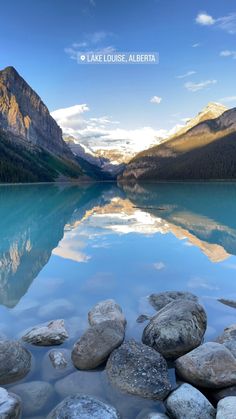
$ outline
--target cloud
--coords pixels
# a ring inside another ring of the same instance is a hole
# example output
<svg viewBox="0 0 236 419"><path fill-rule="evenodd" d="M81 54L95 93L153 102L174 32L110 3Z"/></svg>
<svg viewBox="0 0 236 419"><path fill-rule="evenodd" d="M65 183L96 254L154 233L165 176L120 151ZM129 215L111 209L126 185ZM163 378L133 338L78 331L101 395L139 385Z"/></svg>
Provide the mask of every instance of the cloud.
<svg viewBox="0 0 236 419"><path fill-rule="evenodd" d="M176 77L176 78L181 79L186 78L192 75L196 74L196 71L189 71L184 74L177 76Z"/></svg>
<svg viewBox="0 0 236 419"><path fill-rule="evenodd" d="M236 59L236 51L232 50L224 50L220 52L220 56L223 57L233 57L231 58Z"/></svg>
<svg viewBox="0 0 236 419"><path fill-rule="evenodd" d="M162 98L158 96L153 96L150 100L150 102L156 104L160 104L162 100Z"/></svg>
<svg viewBox="0 0 236 419"><path fill-rule="evenodd" d="M196 22L201 25L205 26L214 25L216 21L215 20L214 18L206 13L202 12L204 13L199 13L197 17L196 18Z"/></svg>
<svg viewBox="0 0 236 419"><path fill-rule="evenodd" d="M189 82L185 83L184 87L188 90L192 92L196 92L208 87L209 86L217 83L217 80L208 80L197 83L193 82Z"/></svg>
<svg viewBox="0 0 236 419"><path fill-rule="evenodd" d="M97 32L85 34L83 39L81 41L72 43L72 45L64 49L65 53L73 60L77 61L77 63L81 64L81 58L80 60L81 55L87 54L91 55L92 54L110 54L116 52L116 48L112 45L107 44L108 39L114 36L112 32L98 31Z"/></svg>
<svg viewBox="0 0 236 419"><path fill-rule="evenodd" d="M192 48L197 48L201 46L201 44L199 43L194 43L192 46Z"/></svg>
<svg viewBox="0 0 236 419"><path fill-rule="evenodd" d="M229 97L224 97L220 99L219 98L219 102L228 103L232 102L236 102L236 96L227 96Z"/></svg>
<svg viewBox="0 0 236 419"><path fill-rule="evenodd" d="M162 270L167 266L162 262L157 262L153 264L153 267L157 270Z"/></svg>
<svg viewBox="0 0 236 419"><path fill-rule="evenodd" d="M230 34L236 34L236 13L230 13L230 14L226 16L220 17L216 19L210 15L205 12L202 12L197 15L196 19L196 23L201 25L204 26L214 26L229 33Z"/></svg>

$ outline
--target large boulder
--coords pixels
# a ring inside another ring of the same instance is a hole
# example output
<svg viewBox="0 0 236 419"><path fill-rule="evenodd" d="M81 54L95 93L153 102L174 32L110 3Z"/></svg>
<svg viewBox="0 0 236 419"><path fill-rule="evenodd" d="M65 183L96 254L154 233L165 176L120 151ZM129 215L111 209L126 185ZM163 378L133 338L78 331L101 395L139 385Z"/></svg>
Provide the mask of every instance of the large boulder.
<svg viewBox="0 0 236 419"><path fill-rule="evenodd" d="M98 303L89 311L88 316L88 320L90 325L93 326L108 320L112 320L121 322L125 327L126 323L126 320L121 308L113 299L108 299L110 300L105 300Z"/></svg>
<svg viewBox="0 0 236 419"><path fill-rule="evenodd" d="M12 341L7 340L3 341L0 341L0 384L9 384L21 379L26 376L29 372L31 368L31 355L29 351L23 347L21 343L17 341Z"/></svg>
<svg viewBox="0 0 236 419"><path fill-rule="evenodd" d="M168 304L155 315L144 329L142 339L143 343L153 348L163 355L166 358L176 358L192 350L201 344L206 329L207 319L205 311L201 305L193 301L181 300L181 299L172 302Z"/></svg>
<svg viewBox="0 0 236 419"><path fill-rule="evenodd" d="M151 399L163 400L168 394L171 388L171 385L168 378L168 371L166 362L162 355L145 345L132 340L122 344L119 348L113 351L108 360L106 370L110 382L121 390L128 393Z"/></svg>
<svg viewBox="0 0 236 419"><path fill-rule="evenodd" d="M236 324L234 324L230 326L226 328L225 327L223 334L217 338L217 342L218 342L224 345L231 351L235 358L236 358Z"/></svg>
<svg viewBox="0 0 236 419"><path fill-rule="evenodd" d="M217 412L216 419L235 419L236 417L236 397L227 397L223 399L219 401L219 402L217 405Z"/></svg>
<svg viewBox="0 0 236 419"><path fill-rule="evenodd" d="M60 319L61 320L53 320L47 323L40 324L25 332L22 338L26 342L34 345L43 346L60 345L68 338L68 334L65 328L64 320Z"/></svg>
<svg viewBox="0 0 236 419"><path fill-rule="evenodd" d="M117 410L113 407L95 398L88 396L69 396L54 408L50 414L48 415L47 419L64 419L68 418L73 419L120 419L120 416Z"/></svg>
<svg viewBox="0 0 236 419"><path fill-rule="evenodd" d="M236 384L236 360L232 354L224 345L213 342L209 342L204 344L185 355L177 359L175 363L177 372L184 380L196 386L208 388L222 388Z"/></svg>
<svg viewBox="0 0 236 419"><path fill-rule="evenodd" d="M32 381L23 383L16 385L11 388L11 391L16 394L20 397L23 403L23 413L27 416L34 415L41 412L45 408L50 405L53 399L54 390L51 384L43 381Z"/></svg>
<svg viewBox="0 0 236 419"><path fill-rule="evenodd" d="M167 412L170 414L173 419L181 419L185 418L198 419L210 419L215 418L216 411L211 404L203 394L198 390L192 386L185 383L181 385L169 395L166 401Z"/></svg>
<svg viewBox="0 0 236 419"><path fill-rule="evenodd" d="M75 344L73 348L72 355L72 360L77 369L93 369L102 364L108 357L111 352L116 348L121 345L124 339L124 327L122 323L117 321L109 320L110 321L105 321L94 326L89 328Z"/></svg>
<svg viewBox="0 0 236 419"><path fill-rule="evenodd" d="M20 399L17 395L10 393L5 389L0 387L0 418L5 419L17 419L21 418L21 401Z"/></svg>
<svg viewBox="0 0 236 419"><path fill-rule="evenodd" d="M163 308L168 304L171 302L178 300L182 300L193 301L197 302L198 301L198 297L193 294L189 292L169 291L165 292L155 294L151 294L148 298L149 301L153 308L157 311L161 310Z"/></svg>

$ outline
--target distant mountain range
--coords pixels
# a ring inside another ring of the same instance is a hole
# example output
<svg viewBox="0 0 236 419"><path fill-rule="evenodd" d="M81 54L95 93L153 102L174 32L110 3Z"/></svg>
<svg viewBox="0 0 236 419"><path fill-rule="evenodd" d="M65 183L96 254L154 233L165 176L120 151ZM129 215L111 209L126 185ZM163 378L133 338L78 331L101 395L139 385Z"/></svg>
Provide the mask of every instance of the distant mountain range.
<svg viewBox="0 0 236 419"><path fill-rule="evenodd" d="M236 108L227 111L222 105L213 104L209 104L197 117L187 123L186 127L159 145L139 153L127 166L120 178L121 181L152 180L152 181L165 180L195 180L236 179Z"/></svg>

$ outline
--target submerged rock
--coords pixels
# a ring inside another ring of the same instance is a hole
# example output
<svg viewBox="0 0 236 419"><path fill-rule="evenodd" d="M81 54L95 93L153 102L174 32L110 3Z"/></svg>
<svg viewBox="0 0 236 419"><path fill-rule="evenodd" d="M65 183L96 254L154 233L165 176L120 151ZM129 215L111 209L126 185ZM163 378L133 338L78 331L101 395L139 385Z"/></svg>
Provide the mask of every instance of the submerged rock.
<svg viewBox="0 0 236 419"><path fill-rule="evenodd" d="M0 387L0 418L5 419L17 419L21 418L21 400L17 395L10 393L5 389Z"/></svg>
<svg viewBox="0 0 236 419"><path fill-rule="evenodd" d="M235 300L231 300L225 299L221 298L223 299L218 299L219 302L230 307L235 308L236 308L236 302Z"/></svg>
<svg viewBox="0 0 236 419"><path fill-rule="evenodd" d="M52 385L46 382L42 381L32 381L16 385L10 389L21 398L23 403L23 413L28 416L33 415L39 413L46 407L50 404L53 399L53 395L54 391Z"/></svg>
<svg viewBox="0 0 236 419"><path fill-rule="evenodd" d="M98 303L89 311L88 315L88 319L89 323L91 326L96 325L108 320L112 320L121 322L125 327L126 323L126 320L121 308L114 300L110 299L109 300L105 300Z"/></svg>
<svg viewBox="0 0 236 419"><path fill-rule="evenodd" d="M235 419L236 417L236 397L227 397L221 400L220 400L217 406L217 412L216 419Z"/></svg>
<svg viewBox="0 0 236 419"><path fill-rule="evenodd" d="M54 318L58 316L66 316L74 312L74 307L72 303L66 299L55 299L49 303L40 307L38 313L39 317L44 318Z"/></svg>
<svg viewBox="0 0 236 419"><path fill-rule="evenodd" d="M75 370L75 369L71 360L71 350L62 348L60 350L54 349L47 352L43 358L42 365L42 376L45 381L49 381L61 378Z"/></svg>
<svg viewBox="0 0 236 419"><path fill-rule="evenodd" d="M103 383L99 372L81 371L76 371L59 380L55 384L55 389L58 394L63 398L68 396L81 394L81 395L85 394L98 397L102 397L104 389L103 388Z"/></svg>
<svg viewBox="0 0 236 419"><path fill-rule="evenodd" d="M225 346L231 351L235 358L236 358L236 324L234 324L224 329L224 331L222 335L217 338L217 341Z"/></svg>
<svg viewBox="0 0 236 419"><path fill-rule="evenodd" d="M197 302L198 301L198 297L193 294L189 292L169 291L165 292L155 294L151 294L148 298L149 301L153 308L158 311L165 307L165 306L171 302L178 300L184 300Z"/></svg>
<svg viewBox="0 0 236 419"><path fill-rule="evenodd" d="M72 355L72 360L75 366L80 369L91 369L95 368L103 363L108 357L111 352L116 348L121 345L124 339L124 327L121 322L113 321L105 321L94 326L89 328L75 344L73 348Z"/></svg>
<svg viewBox="0 0 236 419"><path fill-rule="evenodd" d="M47 419L67 419L65 418L76 419L120 419L120 416L117 410L113 407L95 398L88 396L78 396L71 396L62 401L59 405L56 406L48 416Z"/></svg>
<svg viewBox="0 0 236 419"><path fill-rule="evenodd" d="M192 350L201 344L206 329L207 319L205 311L201 305L193 301L181 300L177 300L168 304L155 315L144 329L142 339L143 343L153 348L162 354L166 358L176 358Z"/></svg>
<svg viewBox="0 0 236 419"><path fill-rule="evenodd" d="M143 322L151 320L152 317L144 314L141 314L141 316L140 314L136 320L137 323L143 323Z"/></svg>
<svg viewBox="0 0 236 419"><path fill-rule="evenodd" d="M149 409L144 409L144 410L140 412L136 418L137 419L169 419L169 415L168 417L165 413L156 412L152 411Z"/></svg>
<svg viewBox="0 0 236 419"><path fill-rule="evenodd" d="M151 399L162 400L167 396L171 388L171 385L168 378L168 371L166 362L162 355L145 345L132 340L122 344L119 348L113 351L108 360L106 370L110 382L119 388L119 389L128 393Z"/></svg>
<svg viewBox="0 0 236 419"><path fill-rule="evenodd" d="M64 320L60 319L61 320L53 320L48 323L40 324L25 332L25 333L22 337L23 340L31 344L41 346L60 345L68 338L68 334L65 328Z"/></svg>
<svg viewBox="0 0 236 419"><path fill-rule="evenodd" d="M172 418L177 419L189 418L194 419L210 419L215 418L216 411L211 404L203 394L198 390L192 386L185 383L181 385L169 395L166 401L166 405L168 413L170 414Z"/></svg>
<svg viewBox="0 0 236 419"><path fill-rule="evenodd" d="M236 385L236 360L232 354L224 345L213 342L209 342L204 344L178 359L175 362L177 373L185 380L196 386L208 388L221 388L233 385Z"/></svg>
<svg viewBox="0 0 236 419"><path fill-rule="evenodd" d="M29 372L31 368L31 355L29 351L23 347L21 343L17 341L11 341L5 340L7 341L0 341L0 384L8 384L16 381L21 379L26 376Z"/></svg>

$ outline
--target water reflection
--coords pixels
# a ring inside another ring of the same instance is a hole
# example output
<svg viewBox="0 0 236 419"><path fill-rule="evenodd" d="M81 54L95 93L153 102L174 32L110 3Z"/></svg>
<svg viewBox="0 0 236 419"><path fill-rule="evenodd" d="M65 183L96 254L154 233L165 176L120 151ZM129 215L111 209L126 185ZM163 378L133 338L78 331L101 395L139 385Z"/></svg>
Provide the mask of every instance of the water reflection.
<svg viewBox="0 0 236 419"><path fill-rule="evenodd" d="M77 263L89 263L91 256L91 249L110 248L109 235L115 234L121 236L125 234L134 233L148 236L156 234L172 233L179 239L188 239L186 243L197 247L213 262L221 262L236 254L236 221L235 217L236 199L236 184L162 184L156 185L147 184L117 187L113 184L97 184L82 186L31 185L25 186L8 186L0 187L0 303L8 307L14 307L26 292L34 279L48 262L52 253L57 257L68 259ZM93 289L99 278L99 273L94 273L89 286ZM163 262L157 262L155 269L160 270L164 268ZM87 249L89 241L91 248Z"/></svg>

